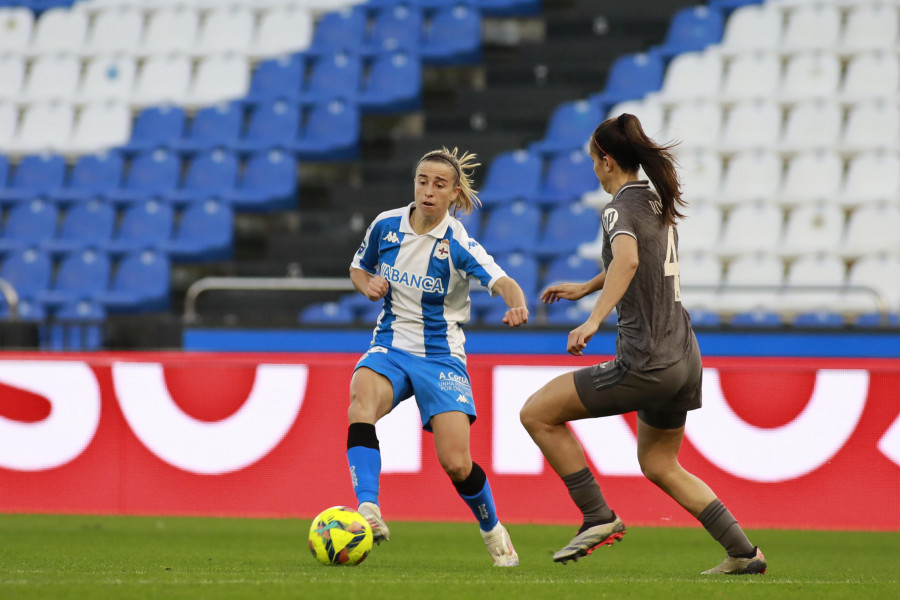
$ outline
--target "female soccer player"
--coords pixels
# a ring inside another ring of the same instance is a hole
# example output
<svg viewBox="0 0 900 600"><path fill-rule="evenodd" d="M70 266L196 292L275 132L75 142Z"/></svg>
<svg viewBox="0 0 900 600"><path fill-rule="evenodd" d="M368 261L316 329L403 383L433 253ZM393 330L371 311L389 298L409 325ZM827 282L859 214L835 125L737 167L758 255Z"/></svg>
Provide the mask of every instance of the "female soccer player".
<svg viewBox="0 0 900 600"><path fill-rule="evenodd" d="M383 300L383 310L378 319L370 347L357 364L351 381L347 454L353 487L359 502L359 511L372 525L375 541L389 540L389 530L381 515L378 500L381 461L375 423L401 402L415 394L424 429L432 432L438 459L459 494L474 513L495 566L518 566L518 558L505 527L499 522L490 487L483 469L470 458L469 429L476 416L465 360L464 335L459 325L469 319L469 279L479 280L493 295L500 294L508 307L502 321L512 327L526 323L529 315L522 289L465 230L455 215L459 210L468 215L479 201L470 183L476 155L443 149L426 153L415 166L414 203L382 213L370 225L350 267L350 276L356 289L372 301Z"/></svg>
<svg viewBox="0 0 900 600"><path fill-rule="evenodd" d="M727 557L720 565L703 573L750 574L765 573L766 561L760 549L752 545L732 515L705 483L681 467L678 458L687 412L701 407L701 358L688 313L681 304L675 220L682 217L678 206L684 206L669 146L659 146L647 137L635 115L623 114L599 124L589 141L594 171L604 189L613 197L602 212L603 241L602 258L606 270L584 284L565 283L547 288L541 295L541 301L576 300L602 289L588 319L568 334L567 352L579 356L614 306L618 310L618 331L615 359L554 378L529 398L520 413L522 423L558 475L583 514L584 523L572 540L552 558L563 563L589 554L597 546L621 539L626 527L606 503L577 439L565 424L570 421L637 411L638 458L643 474L692 514L727 551ZM656 191L644 180L638 180L638 167L643 167Z"/></svg>

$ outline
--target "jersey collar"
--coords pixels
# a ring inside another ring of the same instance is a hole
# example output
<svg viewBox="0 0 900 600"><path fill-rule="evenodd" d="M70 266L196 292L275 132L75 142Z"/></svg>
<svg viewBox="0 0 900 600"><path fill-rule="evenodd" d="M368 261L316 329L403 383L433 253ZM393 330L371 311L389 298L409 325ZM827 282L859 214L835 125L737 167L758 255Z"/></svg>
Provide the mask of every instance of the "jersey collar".
<svg viewBox="0 0 900 600"><path fill-rule="evenodd" d="M412 201L406 208L403 213L400 226L400 232L406 234L418 235L410 224L410 215L416 203ZM447 229L450 225L451 218L449 212L444 217L440 223L424 235L432 236L437 239L443 239L446 235Z"/></svg>
<svg viewBox="0 0 900 600"><path fill-rule="evenodd" d="M621 186L613 199L617 198L621 195L624 190L632 188L641 189L649 189L649 180L638 180L629 182Z"/></svg>

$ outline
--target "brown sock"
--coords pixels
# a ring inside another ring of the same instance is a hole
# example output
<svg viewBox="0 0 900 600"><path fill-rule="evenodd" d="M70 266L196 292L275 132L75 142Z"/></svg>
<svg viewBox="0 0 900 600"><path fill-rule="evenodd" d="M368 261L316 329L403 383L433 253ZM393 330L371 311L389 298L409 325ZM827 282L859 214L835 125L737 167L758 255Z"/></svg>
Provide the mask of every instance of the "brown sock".
<svg viewBox="0 0 900 600"><path fill-rule="evenodd" d="M615 514L608 506L592 473L588 467L579 471L562 477L574 502L583 513L585 524L591 524L609 522L615 519Z"/></svg>
<svg viewBox="0 0 900 600"><path fill-rule="evenodd" d="M727 508L717 499L710 503L699 515L698 519L711 536L719 542L725 549L730 557L747 557L755 553L755 548Z"/></svg>

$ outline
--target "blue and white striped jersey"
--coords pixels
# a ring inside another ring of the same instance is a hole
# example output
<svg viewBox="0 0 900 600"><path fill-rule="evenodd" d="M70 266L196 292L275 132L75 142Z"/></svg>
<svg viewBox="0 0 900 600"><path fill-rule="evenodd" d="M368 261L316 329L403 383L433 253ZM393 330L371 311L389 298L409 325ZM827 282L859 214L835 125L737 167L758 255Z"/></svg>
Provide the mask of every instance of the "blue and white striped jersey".
<svg viewBox="0 0 900 600"><path fill-rule="evenodd" d="M470 279L475 278L494 295L493 284L506 274L480 244L469 237L462 224L448 213L440 224L424 235L416 235L410 223L410 212L415 202L405 207L383 212L372 222L350 266L385 277L391 288L383 300L383 309L374 331L372 345L392 346L419 356L453 355L465 361L465 336L459 324L468 321L470 309L469 291Z"/></svg>

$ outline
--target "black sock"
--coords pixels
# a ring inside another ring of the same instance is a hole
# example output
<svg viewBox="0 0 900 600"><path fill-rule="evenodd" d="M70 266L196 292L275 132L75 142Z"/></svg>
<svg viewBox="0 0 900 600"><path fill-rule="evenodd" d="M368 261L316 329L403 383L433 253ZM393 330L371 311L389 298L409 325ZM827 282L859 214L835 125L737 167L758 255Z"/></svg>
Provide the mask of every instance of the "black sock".
<svg viewBox="0 0 900 600"><path fill-rule="evenodd" d="M347 449L359 446L380 450L379 444L374 424L364 423L351 423L348 428Z"/></svg>
<svg viewBox="0 0 900 600"><path fill-rule="evenodd" d="M729 556L734 557L748 558L755 555L756 549L751 543L735 519L724 505L718 500L714 500L699 514L698 519L704 527L725 549Z"/></svg>
<svg viewBox="0 0 900 600"><path fill-rule="evenodd" d="M575 503L582 512L584 523L582 530L595 525L613 521L616 517L615 513L609 508L595 479L589 468L586 467L580 471L561 477L566 485L570 495Z"/></svg>

